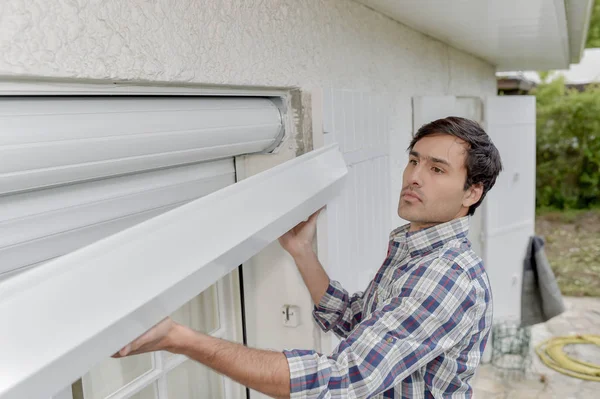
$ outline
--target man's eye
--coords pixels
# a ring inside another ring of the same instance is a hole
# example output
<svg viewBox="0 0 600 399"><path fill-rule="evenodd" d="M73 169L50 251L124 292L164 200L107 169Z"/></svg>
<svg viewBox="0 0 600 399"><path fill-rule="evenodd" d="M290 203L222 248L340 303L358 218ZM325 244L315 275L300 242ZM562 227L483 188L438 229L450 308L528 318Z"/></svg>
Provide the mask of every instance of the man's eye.
<svg viewBox="0 0 600 399"><path fill-rule="evenodd" d="M431 169L435 172L433 173L440 174L444 173L445 172L441 169L436 167L434 167Z"/></svg>
<svg viewBox="0 0 600 399"><path fill-rule="evenodd" d="M409 159L409 164L416 165L417 165L417 161L413 159L411 159L410 161Z"/></svg>

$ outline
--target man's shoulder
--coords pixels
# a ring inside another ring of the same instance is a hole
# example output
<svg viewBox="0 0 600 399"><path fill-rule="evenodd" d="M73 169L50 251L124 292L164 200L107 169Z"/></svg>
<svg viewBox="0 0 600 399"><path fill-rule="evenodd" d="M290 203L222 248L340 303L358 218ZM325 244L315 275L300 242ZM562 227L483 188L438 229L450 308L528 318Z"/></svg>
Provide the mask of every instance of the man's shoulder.
<svg viewBox="0 0 600 399"><path fill-rule="evenodd" d="M468 239L464 238L465 239L457 239L447 242L444 246L440 248L436 255L435 259L431 259L432 263L444 269L448 269L448 267L459 273L464 273L472 280L476 279L485 273L485 271L481 257L474 252Z"/></svg>

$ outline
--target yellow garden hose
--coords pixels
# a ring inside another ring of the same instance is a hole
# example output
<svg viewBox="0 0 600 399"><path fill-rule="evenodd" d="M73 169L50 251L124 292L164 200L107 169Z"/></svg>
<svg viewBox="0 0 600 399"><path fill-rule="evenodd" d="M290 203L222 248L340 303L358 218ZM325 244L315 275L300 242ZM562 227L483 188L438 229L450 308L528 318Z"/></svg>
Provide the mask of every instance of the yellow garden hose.
<svg viewBox="0 0 600 399"><path fill-rule="evenodd" d="M553 369L563 374L585 380L600 382L600 365L582 361L571 357L566 354L563 349L565 345L580 344L594 344L600 347L600 336L596 335L577 335L575 336L555 337L543 342L536 347L536 352L544 364Z"/></svg>

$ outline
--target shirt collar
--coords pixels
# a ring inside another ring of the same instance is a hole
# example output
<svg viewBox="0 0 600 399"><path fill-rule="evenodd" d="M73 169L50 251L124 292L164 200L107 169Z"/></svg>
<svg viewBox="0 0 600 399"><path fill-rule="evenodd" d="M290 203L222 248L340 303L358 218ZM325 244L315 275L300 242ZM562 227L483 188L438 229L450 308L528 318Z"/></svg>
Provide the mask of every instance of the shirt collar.
<svg viewBox="0 0 600 399"><path fill-rule="evenodd" d="M412 257L425 254L435 249L442 247L451 240L462 239L467 236L469 229L469 217L465 216L451 221L413 232L409 232L410 223L396 229L390 235L390 240L401 244L405 242L408 247L409 252Z"/></svg>

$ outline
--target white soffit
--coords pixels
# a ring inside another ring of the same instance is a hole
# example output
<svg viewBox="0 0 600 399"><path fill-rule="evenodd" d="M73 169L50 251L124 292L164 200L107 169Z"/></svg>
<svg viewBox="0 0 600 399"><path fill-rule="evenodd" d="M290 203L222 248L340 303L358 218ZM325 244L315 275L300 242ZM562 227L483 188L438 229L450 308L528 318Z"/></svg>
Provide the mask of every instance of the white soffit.
<svg viewBox="0 0 600 399"><path fill-rule="evenodd" d="M0 329L0 351L2 358L0 365L0 398L7 399L39 398L48 396L62 389L100 361L113 353L275 240L286 231L331 200L339 190L347 169L337 146L330 146L310 153L228 187L50 262L43 267L30 270L0 283L0 319L6 328Z"/></svg>
<svg viewBox="0 0 600 399"><path fill-rule="evenodd" d="M564 69L572 62L579 62L581 44L585 39L590 13L589 3L593 0L578 0L568 1L565 8L565 0L370 0L356 0L402 23L452 46L465 51L496 65L499 71L514 70L533 70ZM579 43L579 48L571 52L570 47Z"/></svg>

